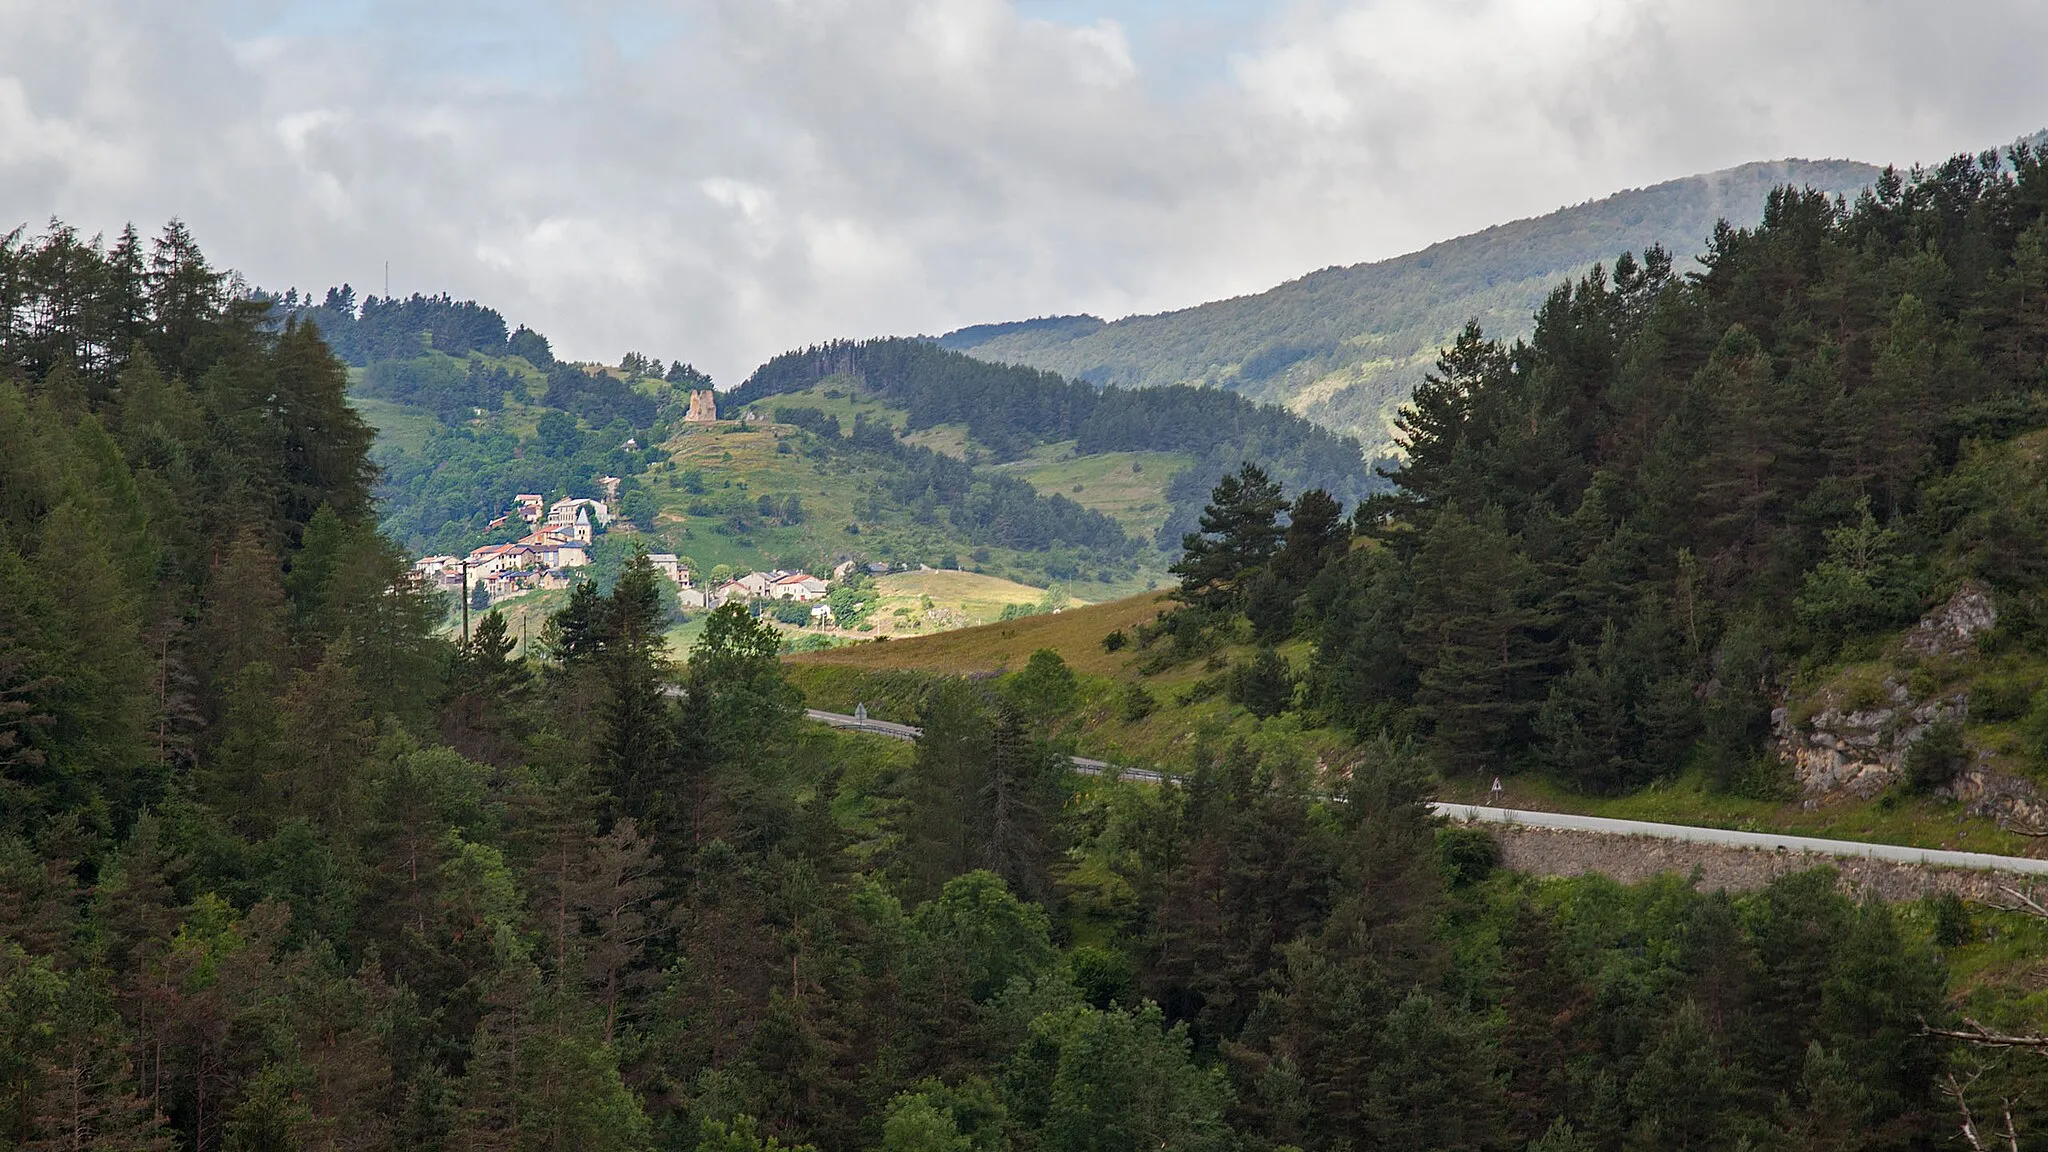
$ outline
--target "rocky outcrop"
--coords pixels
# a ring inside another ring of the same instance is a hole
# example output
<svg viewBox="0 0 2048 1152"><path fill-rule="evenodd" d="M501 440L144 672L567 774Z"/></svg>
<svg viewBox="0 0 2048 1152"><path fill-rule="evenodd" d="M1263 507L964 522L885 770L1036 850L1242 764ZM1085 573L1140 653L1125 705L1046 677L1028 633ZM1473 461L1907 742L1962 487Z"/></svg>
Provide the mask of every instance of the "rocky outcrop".
<svg viewBox="0 0 2048 1152"><path fill-rule="evenodd" d="M1778 735L1778 754L1807 796L1822 799L1834 796L1872 797L1903 778L1905 753L1933 724L1946 718L1964 719L1968 700L1960 694L1915 701L1906 685L1895 678L1886 678L1881 686L1885 702L1847 710L1829 702L1800 724L1792 724L1786 708L1774 710L1773 723Z"/></svg>
<svg viewBox="0 0 2048 1152"><path fill-rule="evenodd" d="M1943 605L1923 616L1907 634L1904 645L1907 650L1922 657L1954 658L1974 654L1977 636L1997 625L1998 615L1990 589L1978 581L1968 579Z"/></svg>
<svg viewBox="0 0 2048 1152"><path fill-rule="evenodd" d="M1943 719L1961 720L1967 717L1968 697L1960 692L1937 693L1918 700L1899 676L1886 676L1879 685L1878 701L1842 702L1839 689L1824 689L1812 714L1796 724L1789 709L1780 707L1772 714L1779 758L1790 768L1803 793L1818 802L1841 797L1869 798L1901 780L1906 753L1931 725ZM1959 660L1974 654L1977 637L1996 624L1998 615L1989 589L1977 581L1966 581L1945 603L1923 616L1906 635L1903 648L1922 660ZM1987 779L1978 792L1986 794L2010 790ZM1964 775L1983 772L1975 767Z"/></svg>
<svg viewBox="0 0 2048 1152"><path fill-rule="evenodd" d="M2030 780L1998 772L1980 760L1959 774L1954 781L1938 790L1938 794L1957 801L1968 814L1994 820L2002 826L2031 834L2048 833L2048 797Z"/></svg>

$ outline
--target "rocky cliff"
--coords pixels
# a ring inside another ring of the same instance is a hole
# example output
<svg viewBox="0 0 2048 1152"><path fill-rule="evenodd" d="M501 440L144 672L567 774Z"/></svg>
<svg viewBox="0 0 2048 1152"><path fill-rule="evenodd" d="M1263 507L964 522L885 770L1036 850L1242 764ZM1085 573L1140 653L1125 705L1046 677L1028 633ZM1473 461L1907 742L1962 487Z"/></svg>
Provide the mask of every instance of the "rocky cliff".
<svg viewBox="0 0 2048 1152"><path fill-rule="evenodd" d="M1989 588L1970 580L1912 627L1897 647L1903 665L1874 676L1840 676L1805 701L1778 708L1773 714L1777 755L1787 765L1809 805L1873 797L1905 780L1908 751L1936 724L1948 718L1962 723L1969 715L1968 674L1976 660L1978 639L1997 624L1998 612ZM2048 799L2032 781L1998 770L1986 752L1972 748L1964 765L1937 793L1959 801L1968 813L2030 831L2048 831ZM1903 667L1907 663L1948 674L1914 676Z"/></svg>

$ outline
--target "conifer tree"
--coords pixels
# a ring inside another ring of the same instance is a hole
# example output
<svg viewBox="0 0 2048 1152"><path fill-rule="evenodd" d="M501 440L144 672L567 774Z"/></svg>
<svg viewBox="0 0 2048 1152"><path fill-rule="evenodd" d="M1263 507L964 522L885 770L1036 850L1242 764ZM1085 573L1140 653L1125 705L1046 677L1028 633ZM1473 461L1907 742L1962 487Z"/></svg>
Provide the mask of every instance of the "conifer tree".
<svg viewBox="0 0 2048 1152"><path fill-rule="evenodd" d="M1498 769L1513 737L1522 731L1532 707L1529 692L1536 663L1534 611L1530 608L1533 574L1506 536L1498 510L1474 521L1450 512L1436 516L1411 569L1415 582L1414 603L1406 623L1406 657L1418 670L1415 710L1433 730L1433 742L1448 771L1476 774Z"/></svg>
<svg viewBox="0 0 2048 1152"><path fill-rule="evenodd" d="M1183 556L1171 569L1180 579L1180 595L1186 602L1208 608L1222 608L1234 603L1243 580L1270 561L1283 536L1276 517L1286 506L1279 486L1260 467L1247 462L1233 475L1226 475L1218 482L1201 517L1199 533L1189 533L1183 540Z"/></svg>

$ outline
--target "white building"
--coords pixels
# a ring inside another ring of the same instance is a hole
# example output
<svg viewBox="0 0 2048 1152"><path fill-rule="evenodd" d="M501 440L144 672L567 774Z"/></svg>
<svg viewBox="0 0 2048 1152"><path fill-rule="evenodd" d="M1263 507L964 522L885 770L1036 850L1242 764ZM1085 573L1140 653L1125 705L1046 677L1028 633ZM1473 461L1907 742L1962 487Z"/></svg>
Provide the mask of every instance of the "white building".
<svg viewBox="0 0 2048 1152"><path fill-rule="evenodd" d="M769 586L769 595L776 599L792 600L800 602L811 602L823 599L827 591L826 581L806 573L796 572L782 574L774 579Z"/></svg>
<svg viewBox="0 0 2048 1152"><path fill-rule="evenodd" d="M592 541L596 530L606 527L613 518L607 504L596 499L571 497L555 502L549 509L547 524L548 530L565 535L586 544Z"/></svg>
<svg viewBox="0 0 2048 1152"><path fill-rule="evenodd" d="M480 579L487 579L499 573L530 567L535 563L535 552L531 547L517 544L498 544L485 546L472 551L467 557L469 578L473 581Z"/></svg>

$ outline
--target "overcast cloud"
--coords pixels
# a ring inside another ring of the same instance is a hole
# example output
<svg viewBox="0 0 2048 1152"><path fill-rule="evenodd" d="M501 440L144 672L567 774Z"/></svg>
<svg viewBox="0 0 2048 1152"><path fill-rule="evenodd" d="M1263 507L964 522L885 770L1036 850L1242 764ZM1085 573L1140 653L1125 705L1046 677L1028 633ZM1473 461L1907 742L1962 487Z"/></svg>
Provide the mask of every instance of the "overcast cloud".
<svg viewBox="0 0 2048 1152"><path fill-rule="evenodd" d="M473 296L549 334L564 355L613 361L627 349L692 360L729 385L774 352L832 337L943 331L963 324L1082 310L1115 317L1257 290L1314 268L1390 256L1487 225L1691 172L1786 155L1908 162L2004 142L2048 124L2048 6L2033 0L1938 4L1900 0L1398 0L1253 4L1206 0L676 0L667 4L321 3L0 0L0 221L38 226L53 213L89 231L186 218L211 256L267 287L381 289L388 258L392 289Z"/></svg>

